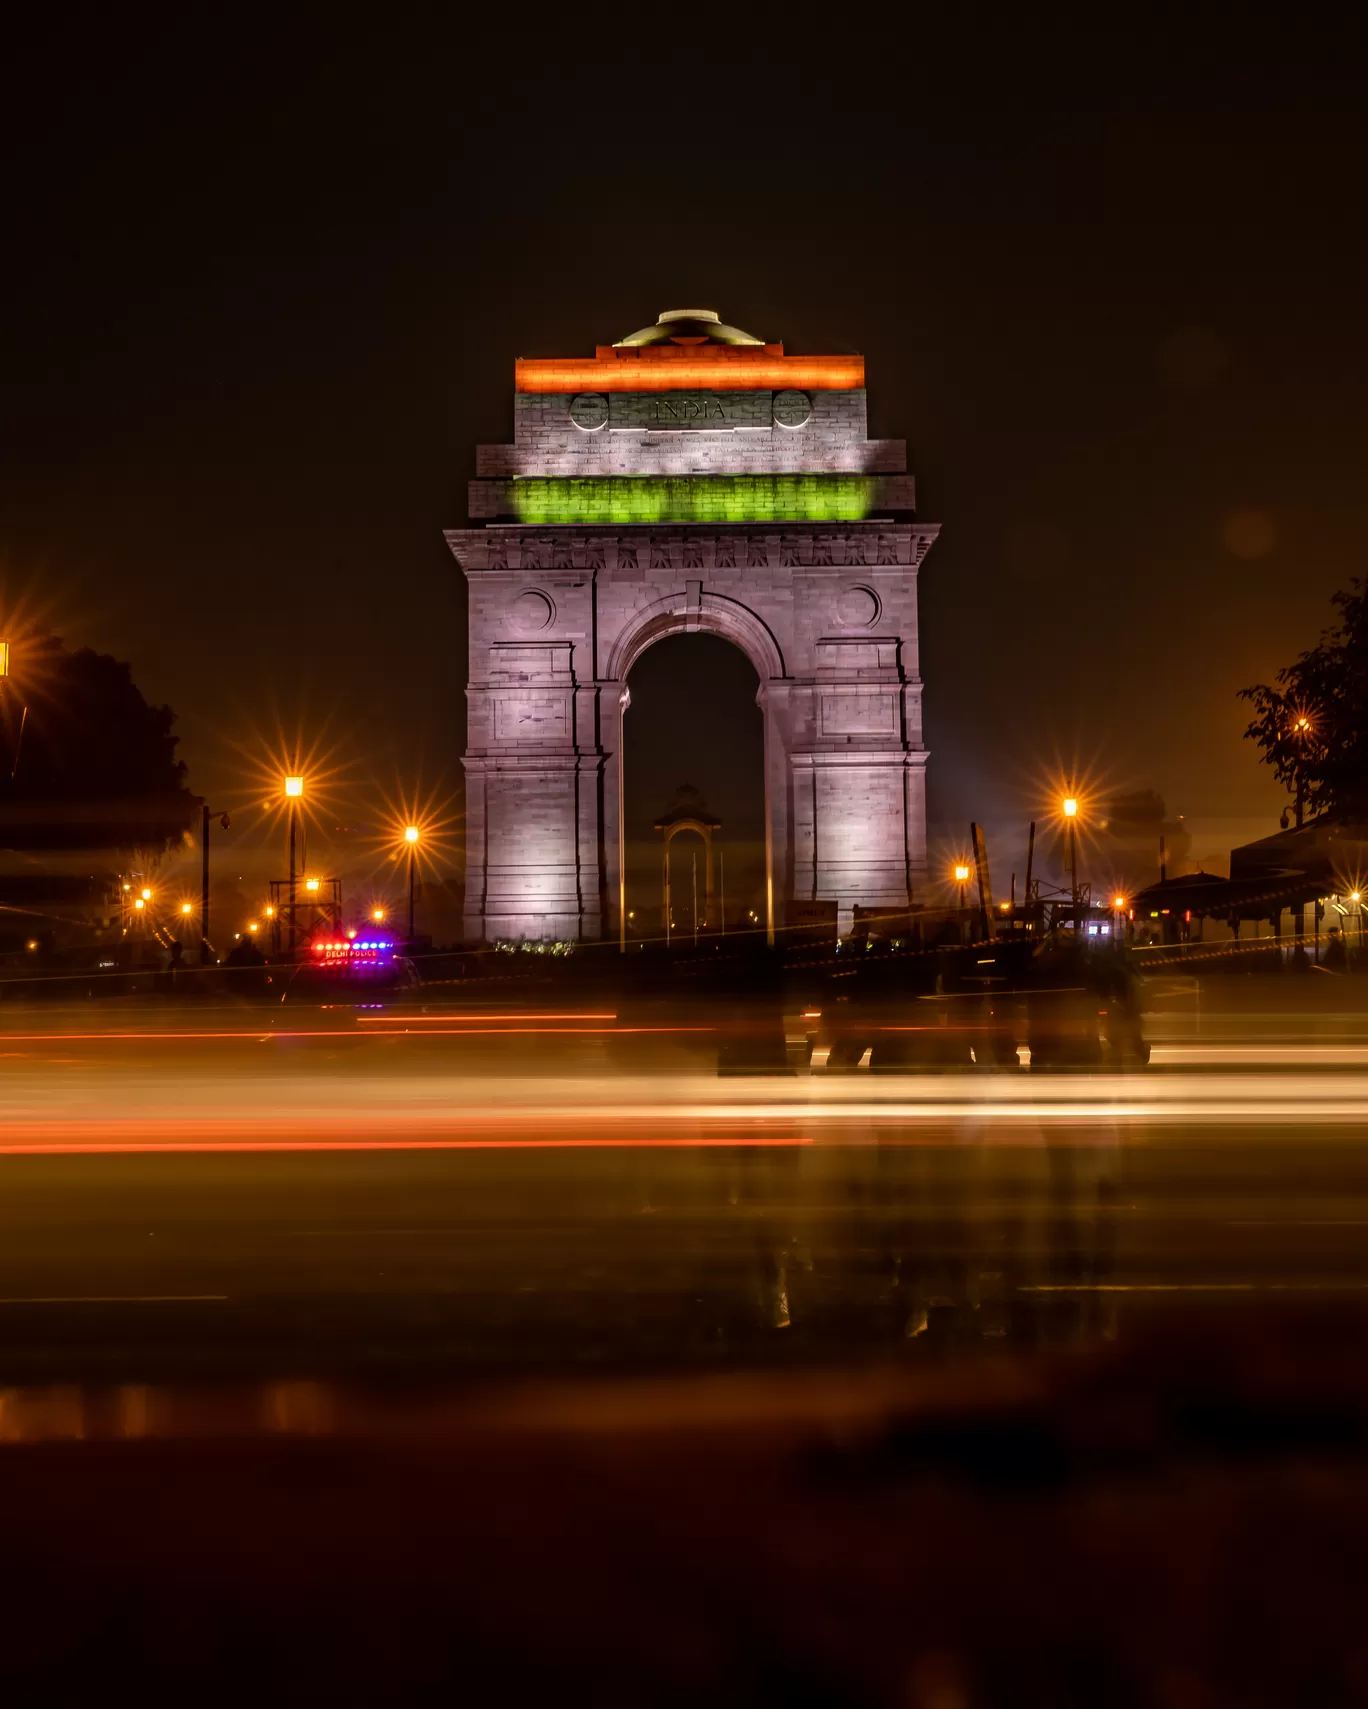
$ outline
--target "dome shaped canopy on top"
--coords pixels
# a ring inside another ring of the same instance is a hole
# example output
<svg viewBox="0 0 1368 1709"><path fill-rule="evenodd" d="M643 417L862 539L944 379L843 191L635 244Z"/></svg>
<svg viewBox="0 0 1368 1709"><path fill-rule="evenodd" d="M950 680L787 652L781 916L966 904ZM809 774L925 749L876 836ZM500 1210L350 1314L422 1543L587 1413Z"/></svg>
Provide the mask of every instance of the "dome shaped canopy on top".
<svg viewBox="0 0 1368 1709"><path fill-rule="evenodd" d="M618 341L613 348L640 347L669 342L687 345L706 343L740 346L763 346L764 341L736 328L723 324L715 311L692 308L662 312L655 324L639 330Z"/></svg>

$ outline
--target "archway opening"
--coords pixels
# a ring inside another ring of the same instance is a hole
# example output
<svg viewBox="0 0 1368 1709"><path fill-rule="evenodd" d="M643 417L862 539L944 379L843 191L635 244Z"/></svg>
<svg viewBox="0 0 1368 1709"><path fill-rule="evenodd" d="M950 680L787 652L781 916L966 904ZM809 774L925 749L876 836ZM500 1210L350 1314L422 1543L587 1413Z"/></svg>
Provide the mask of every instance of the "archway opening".
<svg viewBox="0 0 1368 1709"><path fill-rule="evenodd" d="M697 921L698 930L764 925L766 886L763 716L755 701L760 679L743 651L712 633L670 635L646 649L627 676L631 702L625 718L623 750L626 899L628 939L691 938ZM718 827L712 831L715 895L710 917L706 905L706 844L697 830L678 830L671 841L671 888L673 923L668 929L664 903L664 833L655 827L670 815L701 805ZM693 879L696 864L698 912L694 914Z"/></svg>

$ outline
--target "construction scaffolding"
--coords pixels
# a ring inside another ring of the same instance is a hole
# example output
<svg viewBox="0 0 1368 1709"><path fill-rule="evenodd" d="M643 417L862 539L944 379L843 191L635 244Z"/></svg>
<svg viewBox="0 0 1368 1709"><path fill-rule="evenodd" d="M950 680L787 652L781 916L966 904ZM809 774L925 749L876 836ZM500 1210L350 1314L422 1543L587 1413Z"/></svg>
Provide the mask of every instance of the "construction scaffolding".
<svg viewBox="0 0 1368 1709"><path fill-rule="evenodd" d="M319 928L340 932L342 925L342 881L338 877L324 878L310 876L270 880L273 953L279 954L307 943Z"/></svg>

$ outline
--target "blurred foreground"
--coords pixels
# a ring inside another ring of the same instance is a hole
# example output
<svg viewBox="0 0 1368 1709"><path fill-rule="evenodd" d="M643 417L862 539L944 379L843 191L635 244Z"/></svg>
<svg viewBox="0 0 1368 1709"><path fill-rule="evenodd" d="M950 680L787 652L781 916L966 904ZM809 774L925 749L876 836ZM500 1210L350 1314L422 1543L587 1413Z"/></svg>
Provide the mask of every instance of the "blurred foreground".
<svg viewBox="0 0 1368 1709"><path fill-rule="evenodd" d="M764 1020L772 1073L743 1073L756 1016L451 1004L385 1009L7 1011L0 1043L6 1095L0 1171L0 1607L16 1701L54 1692L62 1673L130 1677L195 1701L423 1701L441 1689L512 1701L538 1691L604 1703L727 1701L918 1705L1368 1702L1368 1645L1362 1637L1368 1441L1368 1015L1225 1001L1177 986L1145 1021L1150 1067L1049 1073L1029 1056L878 1074L872 1052L842 1066L829 1017L800 1011Z"/></svg>

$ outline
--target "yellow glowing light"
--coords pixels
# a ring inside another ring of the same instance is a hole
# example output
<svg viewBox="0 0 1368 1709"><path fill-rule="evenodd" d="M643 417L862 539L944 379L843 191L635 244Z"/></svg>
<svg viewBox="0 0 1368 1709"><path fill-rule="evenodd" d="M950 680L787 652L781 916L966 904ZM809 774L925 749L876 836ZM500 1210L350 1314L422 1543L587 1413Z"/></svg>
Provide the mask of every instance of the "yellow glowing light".
<svg viewBox="0 0 1368 1709"><path fill-rule="evenodd" d="M416 844L420 836L420 831L418 826L410 824L405 827L404 834L405 841L411 844Z"/></svg>
<svg viewBox="0 0 1368 1709"><path fill-rule="evenodd" d="M349 930L346 934L348 940L355 940L357 933L353 930Z"/></svg>
<svg viewBox="0 0 1368 1709"><path fill-rule="evenodd" d="M1006 912L1010 911L1011 904L1007 901L1003 901L1000 905L1001 911Z"/></svg>
<svg viewBox="0 0 1368 1709"><path fill-rule="evenodd" d="M30 951L34 951L37 949L38 945L36 940L29 940L26 947Z"/></svg>
<svg viewBox="0 0 1368 1709"><path fill-rule="evenodd" d="M8 677L10 673L9 662L9 641L0 639L0 677Z"/></svg>
<svg viewBox="0 0 1368 1709"><path fill-rule="evenodd" d="M1351 893L1350 900L1357 904L1361 899L1361 892L1356 891Z"/></svg>
<svg viewBox="0 0 1368 1709"><path fill-rule="evenodd" d="M320 881L316 878L307 879L305 887L307 891L314 892L318 891L320 886Z"/></svg>
<svg viewBox="0 0 1368 1709"><path fill-rule="evenodd" d="M131 885L125 882L122 887L125 892L129 891L131 889Z"/></svg>
<svg viewBox="0 0 1368 1709"><path fill-rule="evenodd" d="M1076 817L1078 813L1078 802L1076 798L1068 797L1064 799L1062 804L1065 817L1070 818Z"/></svg>
<svg viewBox="0 0 1368 1709"><path fill-rule="evenodd" d="M1121 909L1125 907L1126 899L1123 895L1116 895L1113 900L1113 907L1116 909Z"/></svg>
<svg viewBox="0 0 1368 1709"><path fill-rule="evenodd" d="M258 922L253 921L248 923L247 929L249 933L254 933L259 929Z"/></svg>
<svg viewBox="0 0 1368 1709"><path fill-rule="evenodd" d="M144 899L140 897L134 900L134 908L139 911L143 910L146 905Z"/></svg>
<svg viewBox="0 0 1368 1709"><path fill-rule="evenodd" d="M957 864L954 869L954 876L957 882L963 883L968 881L970 874L970 869L967 865L961 864Z"/></svg>
<svg viewBox="0 0 1368 1709"><path fill-rule="evenodd" d="M371 912L372 921L381 922L385 919L385 910L380 907L374 907Z"/></svg>
<svg viewBox="0 0 1368 1709"><path fill-rule="evenodd" d="M302 775L287 775L284 780L284 792L287 797L294 798L302 798L304 791L304 779Z"/></svg>
<svg viewBox="0 0 1368 1709"><path fill-rule="evenodd" d="M188 902L181 903L180 913L184 916L189 916L192 911L192 904Z"/></svg>
<svg viewBox="0 0 1368 1709"><path fill-rule="evenodd" d="M149 901L152 897L152 892L150 888L144 888L141 893L141 896L144 901Z"/></svg>

